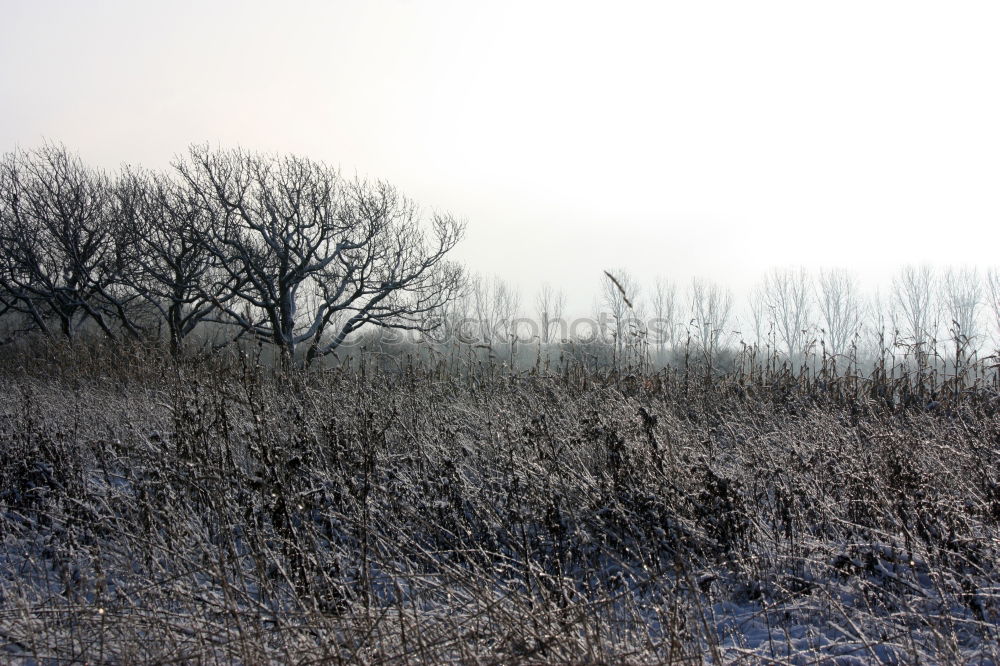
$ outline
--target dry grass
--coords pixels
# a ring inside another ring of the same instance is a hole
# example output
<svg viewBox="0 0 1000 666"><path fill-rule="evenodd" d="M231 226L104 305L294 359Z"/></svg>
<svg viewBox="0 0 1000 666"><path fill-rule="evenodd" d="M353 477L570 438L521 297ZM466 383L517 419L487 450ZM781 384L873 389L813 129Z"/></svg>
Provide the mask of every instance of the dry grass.
<svg viewBox="0 0 1000 666"><path fill-rule="evenodd" d="M1000 611L1000 424L995 397L979 391L933 411L884 397L903 393L898 377L851 382L776 370L735 374L707 385L683 371L621 377L568 369L558 375L448 374L404 364L394 372L370 367L310 374L279 374L246 361L176 364L138 349L123 355L76 349L8 360L0 389L0 536L0 653L7 660L114 662L529 662L659 663L761 661L996 662Z"/></svg>

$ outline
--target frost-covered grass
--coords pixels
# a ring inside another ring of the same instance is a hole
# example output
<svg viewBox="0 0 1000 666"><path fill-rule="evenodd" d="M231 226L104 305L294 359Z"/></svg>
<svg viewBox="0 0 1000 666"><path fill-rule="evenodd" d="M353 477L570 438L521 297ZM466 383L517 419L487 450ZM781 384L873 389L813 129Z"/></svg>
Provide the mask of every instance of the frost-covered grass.
<svg viewBox="0 0 1000 666"><path fill-rule="evenodd" d="M494 662L997 663L1000 659L1000 409L988 397L938 410L892 409L866 398L834 400L812 389L725 382L697 389L674 380L525 376L442 377L415 370L276 375L267 370L121 361L111 365L7 367L0 383L0 661L168 662Z"/></svg>

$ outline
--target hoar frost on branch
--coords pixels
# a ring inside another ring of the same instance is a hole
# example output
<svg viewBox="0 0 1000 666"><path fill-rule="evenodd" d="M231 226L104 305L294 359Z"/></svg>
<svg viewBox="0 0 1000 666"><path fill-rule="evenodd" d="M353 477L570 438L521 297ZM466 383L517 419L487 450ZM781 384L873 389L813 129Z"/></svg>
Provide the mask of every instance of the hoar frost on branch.
<svg viewBox="0 0 1000 666"><path fill-rule="evenodd" d="M0 310L13 324L8 331L36 330L49 337L74 338L83 328L96 328L111 340L140 339L166 327L172 353L179 353L185 341L202 321L223 324L230 340L243 337L274 345L286 361L310 361L336 350L352 333L366 326L426 330L441 320L434 314L461 292L464 272L447 257L464 235L464 224L449 215L432 214L426 224L417 206L386 182L342 178L336 170L302 157L261 155L240 150L216 150L197 145L175 162L173 174L158 174L127 166L114 178L89 168L62 146L47 143L43 148L6 154L0 162Z"/></svg>
<svg viewBox="0 0 1000 666"><path fill-rule="evenodd" d="M139 337L140 331L130 312L137 295L126 287L123 277L136 271L135 258L123 233L122 213L106 175L89 168L59 145L47 144L32 151L18 151L5 156L0 166L0 299L4 311L18 313L31 326L52 337L59 335L72 340L87 322L93 322L110 340L122 336Z"/></svg>
<svg viewBox="0 0 1000 666"><path fill-rule="evenodd" d="M463 236L465 226L449 215L433 215L429 236L421 229L418 207L385 182L347 181L327 166L296 156L271 158L241 151L220 152L194 146L187 160L176 163L177 171L211 219L206 245L223 271L222 279L237 297L228 301L216 300L215 305L246 334L279 347L287 359L294 358L298 347L307 345L306 363L335 350L351 333L366 325L424 330L433 320L428 316L454 297L461 287L462 270L445 258Z"/></svg>

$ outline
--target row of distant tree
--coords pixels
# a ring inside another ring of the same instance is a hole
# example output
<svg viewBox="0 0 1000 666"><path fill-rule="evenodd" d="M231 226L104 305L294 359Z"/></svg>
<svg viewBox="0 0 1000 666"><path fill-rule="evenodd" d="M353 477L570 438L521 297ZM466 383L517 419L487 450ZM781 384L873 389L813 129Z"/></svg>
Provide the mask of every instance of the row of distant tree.
<svg viewBox="0 0 1000 666"><path fill-rule="evenodd" d="M798 362L806 358L872 359L886 353L924 363L964 364L993 353L1000 344L1000 273L997 269L951 268L942 270L912 265L899 269L885 293L865 291L856 276L843 269L820 270L814 275L803 268L770 270L749 293L749 302L737 308L731 290L711 281L694 279L682 293L677 284L661 277L645 290L627 269L605 272L600 295L588 317L568 317L563 293L543 284L532 303L522 303L517 291L501 279L472 278L462 296L448 305L446 319L465 330L449 330L447 337L501 347L527 341L548 342L598 340L610 349L611 361L628 366L650 361L667 362L681 350L711 361L736 347L750 346L763 353Z"/></svg>
<svg viewBox="0 0 1000 666"><path fill-rule="evenodd" d="M843 354L860 344L888 345L918 358L944 354L968 356L991 351L1000 341L1000 273L995 267L984 271L969 267L936 270L927 265L907 265L897 271L886 293L864 294L856 277L843 270L822 271L814 278L804 269L775 270L767 274L751 295L750 312L754 339L770 340L774 346L789 355L794 355L820 343L831 354Z"/></svg>
<svg viewBox="0 0 1000 666"><path fill-rule="evenodd" d="M462 268L447 258L464 234L464 225L449 215L422 216L417 206L387 183L345 178L328 166L297 156L273 156L195 146L165 174L129 166L112 175L91 168L60 145L48 145L5 155L0 163L0 312L10 337L28 331L72 339L84 331L96 331L114 341L158 335L178 352L201 325L214 321L222 343L250 339L274 345L287 358L311 360L336 350L353 332L367 326L423 328L433 314L459 294L465 285Z"/></svg>

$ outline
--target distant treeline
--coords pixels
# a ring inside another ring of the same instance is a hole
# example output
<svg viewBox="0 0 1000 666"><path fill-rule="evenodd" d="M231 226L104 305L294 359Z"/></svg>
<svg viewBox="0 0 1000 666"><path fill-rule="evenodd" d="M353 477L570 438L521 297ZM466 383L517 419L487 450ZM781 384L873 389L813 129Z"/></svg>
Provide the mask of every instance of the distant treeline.
<svg viewBox="0 0 1000 666"><path fill-rule="evenodd" d="M568 316L563 292L544 284L529 307L522 303L516 290L502 279L469 278L467 289L442 309L442 327L434 334L439 343L465 343L485 348L497 358L524 369L537 345L540 359L570 356L596 367L624 370L700 365L721 373L747 366L818 370L826 366L844 372L868 373L877 366L956 375L975 370L996 369L996 351L1000 342L1000 273L997 269L953 268L938 270L926 265L907 265L898 270L886 292L866 293L856 276L844 269L825 269L812 273L803 268L775 268L750 289L748 301L738 306L730 289L708 280L694 279L684 289L661 277L645 290L627 268L603 272L601 290L588 317Z"/></svg>

